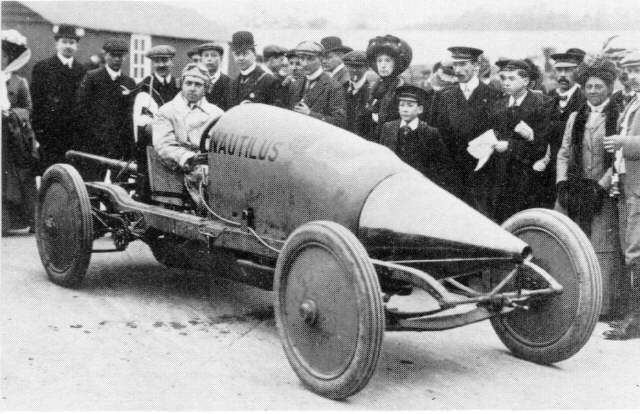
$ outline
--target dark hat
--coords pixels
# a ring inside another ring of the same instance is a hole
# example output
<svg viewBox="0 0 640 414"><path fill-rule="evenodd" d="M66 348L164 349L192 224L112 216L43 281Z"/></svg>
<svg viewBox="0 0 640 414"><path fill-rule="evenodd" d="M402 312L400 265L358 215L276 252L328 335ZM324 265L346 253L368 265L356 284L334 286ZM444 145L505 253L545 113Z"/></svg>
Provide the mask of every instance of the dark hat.
<svg viewBox="0 0 640 414"><path fill-rule="evenodd" d="M195 48L197 54L201 54L206 50L212 50L217 51L220 55L221 57L224 53L224 47L221 45L215 42L209 42L200 45Z"/></svg>
<svg viewBox="0 0 640 414"><path fill-rule="evenodd" d="M584 50L577 48L569 48L565 53L574 55L579 58L579 63L583 61L585 56L586 56L586 52Z"/></svg>
<svg viewBox="0 0 640 414"><path fill-rule="evenodd" d="M200 53L198 46L195 46L188 50L187 49L186 55L190 58L194 55L199 55Z"/></svg>
<svg viewBox="0 0 640 414"><path fill-rule="evenodd" d="M157 45L150 48L145 54L146 57L151 59L159 57L168 57L172 58L175 57L176 52L175 48L169 45Z"/></svg>
<svg viewBox="0 0 640 414"><path fill-rule="evenodd" d="M368 65L366 54L364 51L359 51L355 50L345 54L343 57L343 61L345 65L350 66L363 67L361 66L367 67Z"/></svg>
<svg viewBox="0 0 640 414"><path fill-rule="evenodd" d="M496 61L495 64L498 68L500 72L501 71L505 69L504 68L512 59L503 58Z"/></svg>
<svg viewBox="0 0 640 414"><path fill-rule="evenodd" d="M296 46L292 51L293 51L295 55L320 56L325 52L324 47L320 44L316 42L308 41L303 41Z"/></svg>
<svg viewBox="0 0 640 414"><path fill-rule="evenodd" d="M531 69L530 65L526 62L522 60L509 60L501 69L501 71L512 71L521 70L525 72L527 77L531 78Z"/></svg>
<svg viewBox="0 0 640 414"><path fill-rule="evenodd" d="M620 62L620 66L624 67L635 66L640 66L640 52L638 51L633 51L625 56Z"/></svg>
<svg viewBox="0 0 640 414"><path fill-rule="evenodd" d="M617 77L618 71L614 63L605 57L600 57L602 56L586 60L579 65L576 71L576 78L577 82L584 86L590 77L595 77L601 79L607 84L611 86Z"/></svg>
<svg viewBox="0 0 640 414"><path fill-rule="evenodd" d="M407 84L400 86L396 89L396 95L398 100L408 100L416 102L420 105L424 105L428 99L428 92L425 90L417 86Z"/></svg>
<svg viewBox="0 0 640 414"><path fill-rule="evenodd" d="M564 67L574 67L578 65L582 61L583 57L582 56L570 53L557 53L555 54L551 54L550 57L555 62L553 66L557 68Z"/></svg>
<svg viewBox="0 0 640 414"><path fill-rule="evenodd" d="M473 61L477 60L479 56L483 54L483 50L471 47L459 46L454 46L447 49L452 54L451 58L455 61Z"/></svg>
<svg viewBox="0 0 640 414"><path fill-rule="evenodd" d="M407 42L393 35L386 35L384 36L379 36L369 40L366 54L369 66L377 72L376 57L381 54L387 54L395 59L394 71L390 76L397 76L406 70L410 65L412 58L412 50Z"/></svg>
<svg viewBox="0 0 640 414"><path fill-rule="evenodd" d="M271 58L271 57L275 57L286 56L289 50L285 48L280 46L274 45L266 45L263 50L263 54L264 60L267 60Z"/></svg>
<svg viewBox="0 0 640 414"><path fill-rule="evenodd" d="M232 36L232 40L230 44L233 51L242 51L250 49L255 50L256 44L255 46L254 38L252 33L247 31L237 31Z"/></svg>
<svg viewBox="0 0 640 414"><path fill-rule="evenodd" d="M129 49L127 42L121 39L113 38L109 38L111 39L106 40L103 46L104 53L119 54L124 54L128 53Z"/></svg>
<svg viewBox="0 0 640 414"><path fill-rule="evenodd" d="M347 53L353 50L351 47L343 46L341 38L334 36L330 36L323 38L320 42L325 49L325 53L334 52L338 52Z"/></svg>
<svg viewBox="0 0 640 414"><path fill-rule="evenodd" d="M57 40L61 38L66 38L78 40L84 36L85 32L83 28L65 24L59 25L54 25L52 29L54 34L54 38Z"/></svg>

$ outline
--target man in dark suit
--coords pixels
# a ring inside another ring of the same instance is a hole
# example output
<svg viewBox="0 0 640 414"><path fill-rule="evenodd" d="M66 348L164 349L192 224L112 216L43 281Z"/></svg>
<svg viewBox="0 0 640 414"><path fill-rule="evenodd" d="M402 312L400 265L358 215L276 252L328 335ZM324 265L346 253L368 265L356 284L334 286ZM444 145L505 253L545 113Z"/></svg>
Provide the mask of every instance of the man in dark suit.
<svg viewBox="0 0 640 414"><path fill-rule="evenodd" d="M224 48L220 45L214 42L210 42L201 45L196 49L201 57L201 62L209 69L210 81L205 96L208 102L217 106L223 110L227 110L230 106L231 80L229 76L221 72L220 67L224 52Z"/></svg>
<svg viewBox="0 0 640 414"><path fill-rule="evenodd" d="M350 79L350 75L345 66L343 59L344 55L352 51L352 48L342 44L342 40L338 37L332 36L322 38L321 43L325 50L322 60L323 67L326 72L341 85L346 86L346 84Z"/></svg>
<svg viewBox="0 0 640 414"><path fill-rule="evenodd" d="M366 106L370 96L370 86L366 76L368 68L368 63L365 51L351 51L344 55L343 60L351 79L347 82L345 87L346 115L346 129L364 138L369 138L373 133L375 125Z"/></svg>
<svg viewBox="0 0 640 414"><path fill-rule="evenodd" d="M78 41L83 33L82 29L66 25L60 25L55 32L57 54L39 62L33 67L31 88L33 104L32 122L36 137L40 144L41 166L42 172L52 164L65 162L65 152L74 147L74 131L75 117L74 108L75 94L85 73L84 67L74 57L78 47Z"/></svg>
<svg viewBox="0 0 640 414"><path fill-rule="evenodd" d="M458 85L444 89L436 93L432 108L433 113L432 117L434 126L438 128L453 160L454 167L451 172L451 192L484 214L489 214L489 198L486 190L492 185L490 175L482 170L474 172L476 161L467 151L468 142L492 128L489 121L491 110L502 93L479 81L477 74L479 69L478 58L484 51L469 47L452 47L448 49L452 55L454 73L458 81Z"/></svg>
<svg viewBox="0 0 640 414"><path fill-rule="evenodd" d="M531 76L531 69L527 62L520 60L511 60L500 71L501 83L505 96L497 102L490 121L498 139L495 152L484 167L492 179L492 185L488 187L490 196L488 216L501 223L512 215L531 206L530 192L537 190L530 185L534 172L534 163L545 155L547 144L548 113L542 94L533 92L528 89Z"/></svg>
<svg viewBox="0 0 640 414"><path fill-rule="evenodd" d="M292 78L288 78L289 74L288 66L289 66L287 55L288 51L286 48L276 45L267 45L263 50L263 57L267 71L276 78L274 105L284 108L289 108L290 85Z"/></svg>
<svg viewBox="0 0 640 414"><path fill-rule="evenodd" d="M297 45L294 51L301 61L305 77L297 82L291 99L292 109L296 112L314 117L340 127L345 127L346 121L345 98L345 90L340 84L323 71L321 64L321 57L324 52L324 48L316 42L304 41Z"/></svg>
<svg viewBox="0 0 640 414"><path fill-rule="evenodd" d="M233 34L231 45L232 54L236 64L240 70L240 74L232 81L231 90L230 107L243 103L258 103L273 104L275 99L276 84L277 82L275 78L263 70L256 62L256 47L252 33L245 31L240 31Z"/></svg>
<svg viewBox="0 0 640 414"><path fill-rule="evenodd" d="M131 90L135 88L135 81L120 70L125 56L128 51L128 42L118 39L109 39L104 44L103 49L105 53L105 67L87 73L83 79L77 93L76 110L80 117L81 122L80 127L83 132L79 148L84 151L112 158L127 160L132 159L134 154L133 126L132 121L132 99ZM86 180L103 180L107 168L86 163L80 167Z"/></svg>
<svg viewBox="0 0 640 414"><path fill-rule="evenodd" d="M400 119L386 122L381 129L380 144L385 145L397 154L399 158L419 171L433 182L446 189L449 183L448 181L450 165L446 148L443 143L437 129L429 126L426 122L420 120L419 116L423 112L425 103L428 98L426 91L416 86L410 85L404 85L397 88L399 111Z"/></svg>
<svg viewBox="0 0 640 414"><path fill-rule="evenodd" d="M539 190L536 201L536 205L552 209L556 198L556 169L557 155L561 145L566 124L570 114L576 111L585 104L586 98L575 78L575 74L577 67L582 60L584 56L574 51L570 53L557 53L550 56L554 61L554 71L557 78L558 88L550 92L551 99L546 103L549 114L549 126L547 138L550 148L550 160L545 171L540 174L538 186Z"/></svg>

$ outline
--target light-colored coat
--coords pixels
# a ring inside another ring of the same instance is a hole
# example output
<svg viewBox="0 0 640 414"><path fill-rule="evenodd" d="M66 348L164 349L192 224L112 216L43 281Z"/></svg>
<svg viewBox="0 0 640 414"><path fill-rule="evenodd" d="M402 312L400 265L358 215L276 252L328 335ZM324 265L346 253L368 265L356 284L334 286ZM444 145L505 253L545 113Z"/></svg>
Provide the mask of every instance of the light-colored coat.
<svg viewBox="0 0 640 414"><path fill-rule="evenodd" d="M195 155L199 148L199 144L202 133L209 123L218 118L225 112L203 98L197 105L190 107L180 92L173 100L160 107L156 117L153 122L153 144L163 162L172 168L183 167L187 159Z"/></svg>
<svg viewBox="0 0 640 414"><path fill-rule="evenodd" d="M622 132L627 132L622 138L622 147L625 164L626 173L623 178L625 197L625 212L623 220L626 220L626 229L624 241L625 255L625 260L627 264L640 267L640 98L637 97L629 103L627 108L621 117L623 124L626 119L628 125L622 125ZM635 283L640 283L637 276L634 274Z"/></svg>

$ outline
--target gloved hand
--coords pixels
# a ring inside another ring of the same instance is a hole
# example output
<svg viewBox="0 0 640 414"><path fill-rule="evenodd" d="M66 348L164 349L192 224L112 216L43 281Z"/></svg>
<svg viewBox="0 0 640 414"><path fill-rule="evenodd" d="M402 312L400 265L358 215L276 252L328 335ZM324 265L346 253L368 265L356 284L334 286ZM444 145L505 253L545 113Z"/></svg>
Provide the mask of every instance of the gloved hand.
<svg viewBox="0 0 640 414"><path fill-rule="evenodd" d="M565 210L568 210L569 202L569 192L567 180L558 182L556 187L558 204Z"/></svg>

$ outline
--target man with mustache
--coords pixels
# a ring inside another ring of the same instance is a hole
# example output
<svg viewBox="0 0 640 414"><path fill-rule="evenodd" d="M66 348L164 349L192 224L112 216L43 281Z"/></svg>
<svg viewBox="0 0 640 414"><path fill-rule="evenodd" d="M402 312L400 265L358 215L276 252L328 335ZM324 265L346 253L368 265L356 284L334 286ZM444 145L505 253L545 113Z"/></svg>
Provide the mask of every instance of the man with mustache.
<svg viewBox="0 0 640 414"><path fill-rule="evenodd" d="M586 98L575 78L575 71L584 58L584 53L578 49L570 49L565 53L558 53L550 55L554 62L553 66L558 87L549 94L552 99L547 103L550 122L547 136L550 149L549 155L550 159L544 171L540 171L536 180L540 183L538 192L536 196L535 205L552 209L556 198L556 173L557 155L560 148L567 121L571 113L575 112L586 104Z"/></svg>
<svg viewBox="0 0 640 414"><path fill-rule="evenodd" d="M267 45L263 50L263 56L265 63L265 69L276 79L274 105L284 108L289 108L289 94L290 96L289 83L292 81L288 79L289 73L289 65L287 55L288 51L286 48L276 45Z"/></svg>
<svg viewBox="0 0 640 414"><path fill-rule="evenodd" d="M32 123L36 137L40 144L41 166L41 173L52 164L65 162L65 156L66 151L74 148L74 131L75 115L73 109L75 94L85 73L84 67L74 57L77 52L79 39L84 35L83 29L68 25L54 26L54 37L56 41L56 55L39 62L33 67L31 88L33 103Z"/></svg>
<svg viewBox="0 0 640 414"><path fill-rule="evenodd" d="M492 109L502 94L496 89L481 82L478 77L479 69L479 58L483 51L479 49L470 47L450 47L454 74L458 81L458 85L441 90L434 98L432 119L434 126L438 128L445 144L453 161L454 168L451 172L451 186L448 190L484 214L489 215L490 193L489 189L493 186L490 169L486 168L473 172L478 161L467 152L468 143L473 139L492 128L489 120Z"/></svg>
<svg viewBox="0 0 640 414"><path fill-rule="evenodd" d="M626 230L623 242L625 257L625 262L631 275L628 312L624 319L615 323L612 330L605 332L605 338L621 340L635 338L640 338L640 99L638 95L640 91L640 53L632 52L621 61L621 65L627 74L630 87L637 93L629 103L620 117L620 130L619 135L611 135L604 138L604 146L607 151L614 154L616 170L619 174L624 201L621 205L621 218L623 222L621 228Z"/></svg>

